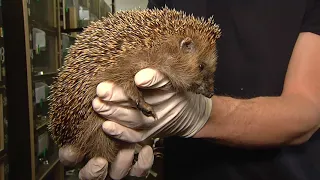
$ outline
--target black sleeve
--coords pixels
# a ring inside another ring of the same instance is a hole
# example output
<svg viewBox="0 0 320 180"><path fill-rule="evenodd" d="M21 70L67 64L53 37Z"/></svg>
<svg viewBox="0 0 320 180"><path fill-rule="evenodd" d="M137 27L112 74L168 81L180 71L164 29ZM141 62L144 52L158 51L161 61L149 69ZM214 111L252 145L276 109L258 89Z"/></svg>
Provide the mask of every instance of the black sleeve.
<svg viewBox="0 0 320 180"><path fill-rule="evenodd" d="M310 8L308 8L304 16L301 28L301 32L311 32L320 35L320 0L313 0L312 5L311 3Z"/></svg>
<svg viewBox="0 0 320 180"><path fill-rule="evenodd" d="M165 3L165 0L148 0L147 8L151 9L156 8L160 9L164 7Z"/></svg>

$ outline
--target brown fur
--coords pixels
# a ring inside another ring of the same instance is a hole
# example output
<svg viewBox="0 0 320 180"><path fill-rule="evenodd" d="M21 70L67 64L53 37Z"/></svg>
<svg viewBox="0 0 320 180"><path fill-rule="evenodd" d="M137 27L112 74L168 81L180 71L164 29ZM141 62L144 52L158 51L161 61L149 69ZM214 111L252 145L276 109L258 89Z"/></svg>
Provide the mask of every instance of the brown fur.
<svg viewBox="0 0 320 180"><path fill-rule="evenodd" d="M213 73L215 72L217 55L216 50L216 41L220 36L220 28L213 23L213 19L207 21L186 15L181 12L165 8L161 10L148 10L119 12L112 16L93 23L79 35L74 45L70 47L64 66L60 69L59 73L52 86L49 116L51 120L49 126L49 130L55 142L61 147L68 145L73 145L79 153L85 155L89 158L98 156L106 158L109 162L113 161L119 149L130 144L113 139L105 134L101 128L102 123L106 120L93 111L92 102L96 95L96 86L103 81L111 81L122 87L130 98L136 103L138 108L146 115L152 115L153 110L151 106L144 101L141 93L134 83L134 75L143 68L150 68L157 69L169 78L172 87L178 91L190 91L203 94L208 97L212 96L213 90Z"/></svg>

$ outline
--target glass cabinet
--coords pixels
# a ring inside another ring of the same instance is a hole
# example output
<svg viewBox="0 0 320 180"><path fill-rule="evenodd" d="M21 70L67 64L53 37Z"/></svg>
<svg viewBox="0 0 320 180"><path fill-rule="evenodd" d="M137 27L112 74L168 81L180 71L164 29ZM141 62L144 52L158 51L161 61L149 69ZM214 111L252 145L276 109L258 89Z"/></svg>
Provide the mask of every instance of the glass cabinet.
<svg viewBox="0 0 320 180"><path fill-rule="evenodd" d="M7 96L3 96L0 88L0 120L3 114L2 107L7 103L1 103L3 99L7 99L8 113L8 124L9 147L10 151L8 153L11 158L7 159L10 165L9 174L9 179L29 179L36 180L53 178L63 180L63 175L62 166L59 161L58 156L58 148L53 142L47 130L48 116L48 97L50 94L49 89L57 70L61 65L61 36L59 14L59 0L2 0L1 3L3 7L3 21L5 28L4 45L6 52L5 68ZM6 121L0 121L1 128ZM0 167L0 173L6 169ZM1 52L5 53L0 48L0 60L1 58ZM3 134L0 128L0 138ZM0 149L2 144L0 140Z"/></svg>
<svg viewBox="0 0 320 180"><path fill-rule="evenodd" d="M47 117L48 109L48 97L50 93L49 89L57 70L61 66L60 55L60 37L59 5L57 0L28 0L27 4L29 33L30 55L32 90L33 117L34 145L34 153L35 175L36 179L41 179L47 176L50 171L58 162L58 148L54 143L50 137L50 135L47 130L48 116Z"/></svg>

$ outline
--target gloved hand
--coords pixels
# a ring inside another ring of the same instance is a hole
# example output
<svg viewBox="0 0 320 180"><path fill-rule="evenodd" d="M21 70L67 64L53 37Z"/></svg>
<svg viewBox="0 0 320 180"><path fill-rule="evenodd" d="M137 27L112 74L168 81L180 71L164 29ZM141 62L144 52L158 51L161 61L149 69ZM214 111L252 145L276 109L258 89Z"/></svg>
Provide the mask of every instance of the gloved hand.
<svg viewBox="0 0 320 180"><path fill-rule="evenodd" d="M129 142L140 142L150 137L161 137L174 136L191 137L197 133L205 124L211 115L212 101L208 98L199 94L195 94L190 92L178 93L165 86L170 81L162 74L155 70L147 68L138 72L135 77L135 81L136 85L144 90L143 95L146 102L152 105L159 120L155 121L153 117L145 117L140 111L135 108L129 108L134 106L133 102L129 101L128 97L124 94L123 89L109 82L103 82L98 85L97 90L97 97L93 102L93 106L94 110L107 119L110 120L103 123L103 130L108 134L116 138ZM118 105L120 101L122 105Z"/></svg>
<svg viewBox="0 0 320 180"><path fill-rule="evenodd" d="M104 180L107 175L110 169L109 176L115 180L119 180L123 178L128 175L138 177L143 177L147 175L153 163L154 157L152 148L149 146L144 146L139 153L137 162L132 166L133 159L134 155L134 149L127 149L121 150L118 154L114 163L113 162L109 170L109 164L105 159L101 158L94 158L88 161L88 163L80 170L79 175L80 180ZM63 165L68 166L74 166L81 161L82 161L83 157L77 155L72 149L72 147L67 147L59 149L59 158Z"/></svg>

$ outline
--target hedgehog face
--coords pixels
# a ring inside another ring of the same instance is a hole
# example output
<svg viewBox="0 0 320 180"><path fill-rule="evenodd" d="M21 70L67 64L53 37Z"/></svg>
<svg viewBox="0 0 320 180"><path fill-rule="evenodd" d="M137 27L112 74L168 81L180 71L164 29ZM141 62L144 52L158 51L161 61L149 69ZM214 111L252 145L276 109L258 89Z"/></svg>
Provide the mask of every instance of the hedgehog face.
<svg viewBox="0 0 320 180"><path fill-rule="evenodd" d="M188 90L198 94L201 94L209 98L213 97L214 91L214 74L216 70L217 58L216 47L207 43L200 39L187 37L180 41L180 48L181 52L185 54L181 60L188 63L187 64L191 76L190 80L190 84Z"/></svg>
<svg viewBox="0 0 320 180"><path fill-rule="evenodd" d="M202 94L207 97L210 98L214 95L214 75L215 69L216 69L214 64L215 60L215 58L208 58L210 57L203 59L199 59L199 71L200 73L198 77L192 85L194 89L193 91L196 93Z"/></svg>

